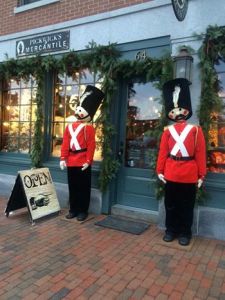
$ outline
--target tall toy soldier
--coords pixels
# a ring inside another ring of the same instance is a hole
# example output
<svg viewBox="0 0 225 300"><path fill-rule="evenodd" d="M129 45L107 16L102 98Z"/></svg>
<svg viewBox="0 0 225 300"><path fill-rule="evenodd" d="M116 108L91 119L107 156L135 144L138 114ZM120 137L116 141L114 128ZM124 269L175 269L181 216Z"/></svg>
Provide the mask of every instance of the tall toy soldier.
<svg viewBox="0 0 225 300"><path fill-rule="evenodd" d="M179 78L166 82L163 87L163 94L165 102L165 106L167 117L176 123L165 128L161 138L156 170L158 177L165 185L165 198L166 222L165 220L166 230L163 240L167 242L171 242L177 237L180 245L185 246L189 244L192 236L192 232L193 214L197 188L200 188L206 174L206 150L203 132L200 126L193 125L186 122L192 115L192 111L189 87L190 84L188 80L183 78Z"/></svg>
<svg viewBox="0 0 225 300"><path fill-rule="evenodd" d="M69 204L70 206L68 215L66 215L67 220L77 217L77 221L84 221L88 216L88 211L90 202L91 186L91 167L95 150L95 131L92 124L88 124L93 118L104 96L103 92L94 86L88 85L79 100L78 106L76 107L75 116L77 120L66 127L63 138L63 142L61 148L60 167L62 170L67 166L67 172L69 192Z"/></svg>

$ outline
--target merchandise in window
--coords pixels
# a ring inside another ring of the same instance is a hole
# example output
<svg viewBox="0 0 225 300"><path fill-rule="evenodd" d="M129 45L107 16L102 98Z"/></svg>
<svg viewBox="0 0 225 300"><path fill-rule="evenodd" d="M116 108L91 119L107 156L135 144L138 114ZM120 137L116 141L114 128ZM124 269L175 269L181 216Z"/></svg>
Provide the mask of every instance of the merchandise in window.
<svg viewBox="0 0 225 300"><path fill-rule="evenodd" d="M63 136L64 131L66 126L70 123L75 121L75 117L74 114L79 98L83 93L87 85L93 85L101 89L101 82L97 75L96 75L84 69L82 73L77 73L75 78L70 77L65 75L58 75L55 82L55 91L53 105L53 110L52 137L52 155L57 157L60 156L61 147ZM100 113L100 107L94 117L93 122L96 132L96 148L94 158L94 160L102 160L101 153L100 137L102 133L101 128L95 126L95 122L98 117Z"/></svg>
<svg viewBox="0 0 225 300"><path fill-rule="evenodd" d="M221 63L216 67L218 74L218 78L220 82L221 89L219 93L219 97L222 99L224 108L222 112L219 114L213 113L212 116L213 120L213 124L210 129L209 136L209 144L210 148L208 158L208 169L210 172L217 173L225 173L225 65L223 62L219 62Z"/></svg>
<svg viewBox="0 0 225 300"><path fill-rule="evenodd" d="M37 87L34 79L30 78L29 82L11 80L7 82L4 82L1 91L1 99L0 106L1 116L0 127L1 131L0 152L30 153L31 148L32 138L34 131L34 125L36 118L35 114L36 106L35 99L36 101L36 91Z"/></svg>

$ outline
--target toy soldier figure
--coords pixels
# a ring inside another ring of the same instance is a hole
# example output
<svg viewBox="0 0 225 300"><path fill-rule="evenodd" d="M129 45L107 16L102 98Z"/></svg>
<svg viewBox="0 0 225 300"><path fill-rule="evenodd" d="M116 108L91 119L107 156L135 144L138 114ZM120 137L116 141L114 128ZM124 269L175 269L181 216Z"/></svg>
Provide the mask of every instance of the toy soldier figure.
<svg viewBox="0 0 225 300"><path fill-rule="evenodd" d="M91 186L91 167L95 150L95 131L92 124L88 124L93 118L104 96L103 92L96 87L88 85L80 99L75 111L75 116L77 120L66 127L63 138L63 142L61 148L60 167L62 170L67 166L67 172L69 192L69 204L70 206L68 215L66 215L67 220L77 217L77 221L84 221L88 216L88 211L90 202Z"/></svg>
<svg viewBox="0 0 225 300"><path fill-rule="evenodd" d="M192 236L192 232L193 214L196 196L197 187L200 188L206 174L206 149L204 136L201 127L187 123L186 120L190 118L192 113L189 85L189 80L182 78L178 78L165 83L163 87L163 94L165 102L165 106L167 117L175 123L165 128L161 138L156 170L160 180L165 183L165 189L166 231L163 240L167 242L172 242L177 236L179 244L185 246L189 244Z"/></svg>

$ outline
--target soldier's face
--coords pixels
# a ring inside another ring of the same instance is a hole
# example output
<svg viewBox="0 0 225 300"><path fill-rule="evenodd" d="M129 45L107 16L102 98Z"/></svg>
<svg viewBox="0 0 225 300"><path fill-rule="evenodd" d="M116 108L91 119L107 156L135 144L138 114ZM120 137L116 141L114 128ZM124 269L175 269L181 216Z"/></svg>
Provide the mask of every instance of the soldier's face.
<svg viewBox="0 0 225 300"><path fill-rule="evenodd" d="M87 122L90 121L91 118L90 117L88 113L83 107L79 106L77 106L75 112L75 116L78 120L82 120Z"/></svg>
<svg viewBox="0 0 225 300"><path fill-rule="evenodd" d="M168 115L170 119L171 119L177 122L177 121L181 120L185 120L187 116L189 113L190 112L186 109L182 108L174 108L174 109L170 111Z"/></svg>

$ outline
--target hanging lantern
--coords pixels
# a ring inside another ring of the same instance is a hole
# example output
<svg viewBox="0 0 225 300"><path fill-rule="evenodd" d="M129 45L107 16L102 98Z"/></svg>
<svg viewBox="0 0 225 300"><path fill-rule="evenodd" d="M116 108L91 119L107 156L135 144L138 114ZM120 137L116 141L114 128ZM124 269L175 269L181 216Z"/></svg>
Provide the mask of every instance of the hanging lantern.
<svg viewBox="0 0 225 300"><path fill-rule="evenodd" d="M182 47L184 48L181 48L179 55L173 58L174 64L174 79L177 78L185 78L191 82L192 80L192 70L193 58L189 53L187 49L188 48Z"/></svg>

